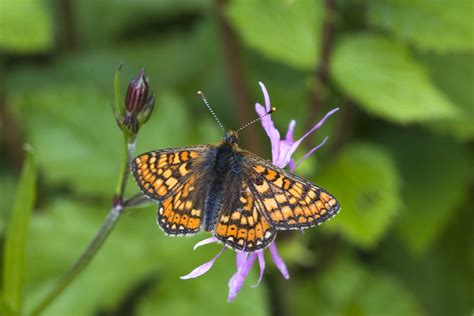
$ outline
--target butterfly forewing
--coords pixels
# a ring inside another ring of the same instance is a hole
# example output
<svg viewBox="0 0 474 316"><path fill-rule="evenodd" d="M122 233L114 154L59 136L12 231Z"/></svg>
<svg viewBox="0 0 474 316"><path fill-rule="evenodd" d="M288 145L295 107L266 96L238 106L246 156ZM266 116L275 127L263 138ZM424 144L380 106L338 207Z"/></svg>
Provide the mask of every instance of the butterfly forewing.
<svg viewBox="0 0 474 316"><path fill-rule="evenodd" d="M174 235L186 235L196 233L200 228L202 217L202 210L196 207L194 193L198 174L193 166L199 163L208 148L205 144L201 146L159 150L142 154L133 160L132 165L132 171L139 187L145 195L161 203L158 210L157 219L159 225L167 234Z"/></svg>
<svg viewBox="0 0 474 316"><path fill-rule="evenodd" d="M339 205L335 198L324 190L306 180L275 166L253 154L245 151L246 161L246 174L255 189L256 198L261 206L265 215L269 220L273 227L279 230L302 229L315 226L336 215L339 210Z"/></svg>

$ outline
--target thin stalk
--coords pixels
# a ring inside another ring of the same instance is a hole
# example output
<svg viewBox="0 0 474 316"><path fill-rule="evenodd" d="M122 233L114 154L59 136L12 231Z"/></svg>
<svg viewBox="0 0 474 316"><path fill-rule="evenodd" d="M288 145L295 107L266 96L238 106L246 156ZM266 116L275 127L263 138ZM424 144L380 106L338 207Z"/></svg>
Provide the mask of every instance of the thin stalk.
<svg viewBox="0 0 474 316"><path fill-rule="evenodd" d="M38 315L45 310L56 297L60 295L65 288L79 275L90 262L104 243L108 236L111 232L120 217L122 213L122 209L119 205L112 208L109 212L105 220L93 240L75 263L62 277L56 284L52 290L48 293L32 311L29 315Z"/></svg>
<svg viewBox="0 0 474 316"><path fill-rule="evenodd" d="M72 267L62 276L52 289L31 311L30 315L38 315L44 311L82 271L86 268L102 246L113 229L126 208L130 206L136 206L144 201L135 196L128 200L124 201L123 197L129 173L131 158L133 155L135 147L134 137L128 137L124 134L124 157L121 170L117 184L116 192L114 196L113 205L95 237Z"/></svg>

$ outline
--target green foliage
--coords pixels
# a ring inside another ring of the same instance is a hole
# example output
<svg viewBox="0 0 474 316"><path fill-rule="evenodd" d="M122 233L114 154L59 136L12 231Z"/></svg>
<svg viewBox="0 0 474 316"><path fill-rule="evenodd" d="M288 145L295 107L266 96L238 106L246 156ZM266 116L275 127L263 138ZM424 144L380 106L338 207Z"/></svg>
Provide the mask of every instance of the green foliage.
<svg viewBox="0 0 474 316"><path fill-rule="evenodd" d="M382 37L368 34L357 34L341 39L334 52L331 68L334 79L344 92L359 102L358 104L365 110L372 114L397 123L403 123L421 121L429 121L452 117L457 114L456 108L450 102L431 82L421 64L416 62L405 47L398 43Z"/></svg>
<svg viewBox="0 0 474 316"><path fill-rule="evenodd" d="M245 44L257 50L261 53L271 58L301 69L312 69L317 61L316 57L319 51L322 20L322 3L317 1L283 1L240 0L231 2L227 11L229 17Z"/></svg>
<svg viewBox="0 0 474 316"><path fill-rule="evenodd" d="M375 246L386 231L401 207L399 175L390 156L383 150L374 145L362 144L353 144L345 149L338 159L324 169L316 182L334 194L338 199L342 207L337 219L323 226L331 231L338 231L350 241L362 247L369 248Z"/></svg>
<svg viewBox="0 0 474 316"><path fill-rule="evenodd" d="M427 0L383 0L381 1L368 1L368 22L372 25L385 29L391 32L400 39L425 50L448 51L472 51L474 47L472 22L474 17L474 7L471 1L461 0L453 0L448 2Z"/></svg>
<svg viewBox="0 0 474 316"><path fill-rule="evenodd" d="M36 195L36 187L37 169L32 149L28 146L27 154L17 189L10 219L5 236L3 259L3 277L1 298L7 315L18 315L22 312L23 306L24 271L25 265L25 243L27 238L28 226Z"/></svg>
<svg viewBox="0 0 474 316"><path fill-rule="evenodd" d="M396 159L403 181L403 185L401 190L404 202L397 225L397 229L400 237L414 253L420 254L426 251L436 240L442 232L448 222L456 216L456 212L465 200L467 195L470 178L473 174L469 174L469 158L464 148L460 145L448 138L440 137L432 135L397 131L384 133L383 140L391 150L392 156Z"/></svg>
<svg viewBox="0 0 474 316"><path fill-rule="evenodd" d="M47 314L56 315L71 314L71 310L76 315L89 315L98 310L112 311L120 307L120 303L130 292L148 279L156 279L156 290L152 289L141 301L139 309L145 311L159 306L156 310L162 310L172 314L177 314L170 311L171 307L195 310L199 309L208 292L201 292L205 286L219 298L207 305L211 309L222 309L227 305L226 300L227 281L235 270L233 256L225 255L216 262L216 268L198 280L182 281L178 276L186 274L201 263L207 261L220 249L214 246L207 246L193 252L192 247L194 243L206 236L201 235L194 238L172 239L163 235L156 225L155 215L156 207L141 210L133 210L120 221L118 226L93 262L65 292L47 309ZM45 211L33 218L28 242L27 263L28 304L33 305L74 261L90 241L104 217L106 208L79 203L75 201L59 200L45 206ZM251 304L244 299L256 300L262 296L262 288L248 290L247 295L236 301L232 308L235 314L240 314ZM253 311L260 315L265 313L262 306L254 306ZM180 303L184 299L188 300L186 304ZM56 237L51 239L52 231ZM166 295L160 294L166 289ZM175 302L178 306L171 304Z"/></svg>
<svg viewBox="0 0 474 316"><path fill-rule="evenodd" d="M43 1L27 0L18 1L14 0L0 0L0 49L8 52L25 54L30 53L42 52L50 49L53 43L53 28L51 15Z"/></svg>
<svg viewBox="0 0 474 316"><path fill-rule="evenodd" d="M405 286L393 276L383 271L370 271L360 263L348 257L341 256L335 259L329 267L324 270L320 277L301 280L302 284L295 296L299 298L295 303L294 308L299 312L296 314L303 314L307 311L312 310L318 315L364 316L391 315L424 315L415 298ZM312 297L308 301L306 293L312 293Z"/></svg>
<svg viewBox="0 0 474 316"><path fill-rule="evenodd" d="M474 54L447 54L445 55L423 54L422 59L429 71L433 81L439 88L442 92L446 94L449 98L458 108L460 114L454 117L431 123L429 124L436 130L450 134L462 140L474 139L474 125L472 122L474 115L474 93L472 93L472 84L474 81Z"/></svg>
<svg viewBox="0 0 474 316"><path fill-rule="evenodd" d="M46 170L47 180L55 184L66 183L79 192L90 193L101 193L106 194L112 192L121 160L112 159L121 155L121 136L108 103L112 102L111 98L103 95L92 86L57 86L53 89L43 89L25 94L21 106L26 118L27 131L33 145L38 148L37 155L40 166ZM182 100L174 94L162 91L157 98L155 111L159 113L151 118L150 123L146 125L140 135L138 150L149 150L159 147L168 147L177 144L185 144L186 131L186 114ZM162 135L166 133L168 138L155 138L154 135ZM67 105L69 111L64 111L60 104ZM88 172L84 172L84 166L88 167Z"/></svg>
<svg viewBox="0 0 474 316"><path fill-rule="evenodd" d="M257 81L265 82L277 112L271 116L283 136L291 118L297 121L295 137L303 135L329 108L342 108L298 150L295 158L301 157L327 135L328 143L296 171L335 195L343 208L339 215L321 227L304 232L279 232L276 244L289 269L291 280L283 280L268 256L263 284L256 288L249 287L257 281L257 265L234 302L227 304L228 281L235 270L235 255L227 250L205 276L185 281L178 278L215 256L222 246L210 245L192 251L193 244L210 235L206 232L192 238L167 238L156 226L156 205L151 202L124 215L88 268L45 310L44 315L116 315L244 314L391 315L465 315L471 312L474 257L472 249L472 150L474 105L473 78L472 2L460 0L446 2L425 0L336 1L335 10L327 17L327 1L295 0L227 0L222 8L214 0L110 1L0 1L0 113L0 240L10 243L7 218L14 218L20 208L13 208L15 187L22 193L16 150L25 142L34 145L39 176L38 209L32 211L25 254L24 311L30 312L74 262L93 238L108 212L122 159L122 136L109 107L114 100L113 71L124 61L119 89L124 97L127 84L142 66L157 97L155 110L149 122L139 130L136 154L154 149L217 142L222 133L195 93L202 89L226 127L234 128L243 124L237 119L242 113L255 117L252 103L264 101ZM238 49L231 63L224 54L226 43L217 16L227 19L239 42L226 48ZM248 128L240 136L260 140L259 155L270 158L270 145L258 122L255 133ZM327 80L319 80L320 56L324 48L329 52ZM129 178L126 197L139 192L133 180ZM20 291L3 291L17 305ZM323 21L334 21L333 33L323 29ZM12 267L11 261L3 261L2 268ZM10 246L3 246L2 253L12 252ZM323 42L323 33L332 37ZM18 255L23 247L13 247ZM20 273L21 264L12 269ZM9 274L11 284L16 274Z"/></svg>

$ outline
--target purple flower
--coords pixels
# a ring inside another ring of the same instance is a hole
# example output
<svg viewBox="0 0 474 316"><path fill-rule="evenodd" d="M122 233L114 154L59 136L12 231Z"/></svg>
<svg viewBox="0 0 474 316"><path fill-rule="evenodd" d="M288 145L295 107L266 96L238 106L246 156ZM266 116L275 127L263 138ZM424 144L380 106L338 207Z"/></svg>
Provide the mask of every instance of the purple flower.
<svg viewBox="0 0 474 316"><path fill-rule="evenodd" d="M272 163L276 166L283 168L289 165L291 171L323 145L327 141L328 136L318 145L313 148L296 163L293 161L292 156L303 140L316 130L322 126L328 117L340 109L336 108L327 113L324 117L305 134L295 142L293 135L296 121L292 120L289 124L285 139L281 139L279 131L275 127L270 115L266 115L272 109L270 101L269 95L263 83L259 82L264 96L265 106L258 103L256 105L256 111L260 116L262 125L271 142L272 152ZM264 250L260 250L253 252L236 252L236 262L237 270L228 282L229 287L228 302L232 301L237 295L241 288L255 261L258 260L260 269L260 273L258 281L254 286L258 286L262 280L265 268L265 263ZM286 266L279 254L274 240L268 247L272 260L285 279L289 279L289 274ZM203 264L195 269L187 275L180 278L182 279L195 278L209 271L219 256L226 250L225 246L212 260ZM211 237L197 243L194 248L195 249L205 244L218 242L217 238Z"/></svg>

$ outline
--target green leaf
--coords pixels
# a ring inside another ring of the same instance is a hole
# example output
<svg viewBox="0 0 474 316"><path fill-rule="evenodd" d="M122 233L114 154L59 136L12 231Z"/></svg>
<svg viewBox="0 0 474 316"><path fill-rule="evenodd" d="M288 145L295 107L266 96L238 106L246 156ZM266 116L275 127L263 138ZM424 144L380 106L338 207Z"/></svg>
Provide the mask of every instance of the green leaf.
<svg viewBox="0 0 474 316"><path fill-rule="evenodd" d="M116 42L120 41L124 38L130 39L147 37L156 32L163 33L161 26L169 23L174 23L173 19L179 20L182 17L194 16L203 13L212 6L212 2L208 0L170 0L150 1L146 0L132 1L111 0L107 1L79 1L74 3L75 15L77 22L77 31L80 42L92 47L112 45ZM155 25L160 22L159 26Z"/></svg>
<svg viewBox="0 0 474 316"><path fill-rule="evenodd" d="M447 2L443 1L423 0L384 0L380 1L368 1L368 20L370 24L387 30L391 32L400 39L416 46L420 49L442 51L461 51L474 50L473 31L474 7L471 1L465 0L454 0Z"/></svg>
<svg viewBox="0 0 474 316"><path fill-rule="evenodd" d="M227 12L228 17L246 45L271 58L301 69L313 69L318 61L323 6L321 1L299 1L239 0L230 2Z"/></svg>
<svg viewBox="0 0 474 316"><path fill-rule="evenodd" d="M367 267L347 256L340 256L331 262L327 269L321 271L318 278L311 277L301 281L301 285L296 289L294 307L298 314L304 314L310 310L316 315L366 316L391 315L424 315L414 296L401 282L386 272L376 270L372 267Z"/></svg>
<svg viewBox="0 0 474 316"><path fill-rule="evenodd" d="M361 107L368 112L394 122L401 123L424 121L431 121L455 116L457 112L454 106L431 82L422 66L414 60L404 46L383 37L366 34L359 34L343 38L336 46L332 60L331 71L333 78L343 91L356 100Z"/></svg>
<svg viewBox="0 0 474 316"><path fill-rule="evenodd" d="M17 180L12 172L2 171L0 173L0 192L2 192L2 197L0 200L0 235L3 235L4 230L6 226L8 217L9 216L9 212L12 206L14 198L15 189L17 185Z"/></svg>
<svg viewBox="0 0 474 316"><path fill-rule="evenodd" d="M29 222L36 195L36 184L37 170L32 149L28 147L26 157L17 189L9 223L5 237L3 260L3 301L8 311L15 315L21 313L23 305L23 288L25 261L25 243L27 236Z"/></svg>
<svg viewBox="0 0 474 316"><path fill-rule="evenodd" d="M472 175L468 172L469 168L469 157L464 147L449 138L427 134L415 133L411 131L394 131L381 133L382 140L389 148L397 162L403 180L402 193L404 200L404 208L400 215L397 225L398 235L407 245L412 252L418 255L425 252L437 239L451 219L455 218L455 213L468 194L469 180Z"/></svg>
<svg viewBox="0 0 474 316"><path fill-rule="evenodd" d="M50 14L46 8L44 1L26 0L19 1L13 0L0 0L0 49L16 53L30 53L43 52L51 48L53 41L53 25Z"/></svg>
<svg viewBox="0 0 474 316"><path fill-rule="evenodd" d="M93 87L89 86L71 86L67 84L37 91L31 91L20 100L26 123L27 137L37 149L37 158L40 165L45 171L46 180L54 184L66 183L79 192L109 195L113 192L122 157L122 136L109 105L112 100ZM161 91L156 100L156 107L150 121L142 128L138 137L137 152L159 148L181 145L186 145L185 140L188 133L185 107L180 98L173 94Z"/></svg>
<svg viewBox="0 0 474 316"><path fill-rule="evenodd" d="M452 135L461 140L469 140L474 138L474 125L472 121L474 117L474 94L472 90L472 84L474 81L474 54L447 54L443 55L427 54L423 54L422 59L431 75L433 82L438 86L441 91L447 95L454 104L458 107L460 114L452 118L442 120L439 122L434 122L429 124L433 129L444 133Z"/></svg>
<svg viewBox="0 0 474 316"><path fill-rule="evenodd" d="M373 145L363 144L352 144L347 147L337 160L325 168L317 179L317 183L336 196L341 206L341 212L330 222L322 226L331 231L338 231L350 241L362 247L367 248L373 247L381 239L401 207L399 176L391 158L384 150Z"/></svg>

